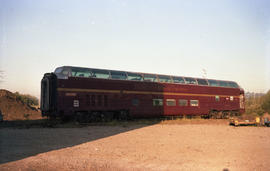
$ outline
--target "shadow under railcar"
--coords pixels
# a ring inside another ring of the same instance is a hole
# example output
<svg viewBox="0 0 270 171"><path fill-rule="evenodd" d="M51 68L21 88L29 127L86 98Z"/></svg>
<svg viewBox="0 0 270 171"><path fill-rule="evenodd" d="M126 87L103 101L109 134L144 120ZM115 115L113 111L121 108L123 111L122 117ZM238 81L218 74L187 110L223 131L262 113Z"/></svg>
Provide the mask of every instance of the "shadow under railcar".
<svg viewBox="0 0 270 171"><path fill-rule="evenodd" d="M44 120L9 121L5 121L0 124L0 165L5 163L23 159L29 157L33 156L38 154L60 149L75 146L84 143L119 134L148 126L159 122L159 120L152 120L151 122L147 122L136 124L130 124L126 121L114 121L106 123L90 123L85 125L79 124L75 122L68 122L64 123L57 121L50 121L43 119Z"/></svg>

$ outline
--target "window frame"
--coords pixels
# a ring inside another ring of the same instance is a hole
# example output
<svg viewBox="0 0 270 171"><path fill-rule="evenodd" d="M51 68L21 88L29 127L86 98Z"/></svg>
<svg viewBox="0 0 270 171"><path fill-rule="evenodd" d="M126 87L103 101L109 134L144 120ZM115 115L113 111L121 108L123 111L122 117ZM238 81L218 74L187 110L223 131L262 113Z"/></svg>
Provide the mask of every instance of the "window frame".
<svg viewBox="0 0 270 171"><path fill-rule="evenodd" d="M216 80L209 80L208 78L207 82L208 80L209 86L215 87L219 87L220 86L218 81ZM215 82L217 84L212 84Z"/></svg>
<svg viewBox="0 0 270 171"><path fill-rule="evenodd" d="M188 100L186 99L179 99L178 101L178 105L182 107L188 106ZM186 105L182 105L181 101L182 103L184 100L185 104Z"/></svg>
<svg viewBox="0 0 270 171"><path fill-rule="evenodd" d="M110 72L107 70L96 69L92 69L92 71L93 77L92 75L93 78L106 79L110 79L111 77ZM99 73L95 71L99 71L101 73L102 72L106 73L107 71L108 75L107 74L103 74L109 76L107 77L98 77L97 78L96 73Z"/></svg>
<svg viewBox="0 0 270 171"><path fill-rule="evenodd" d="M164 83L172 83L172 79L171 76L163 75L157 75L158 77L159 82ZM162 80L167 80L165 81L160 81ZM162 77L163 77L163 78L162 79Z"/></svg>
<svg viewBox="0 0 270 171"><path fill-rule="evenodd" d="M198 85L207 86L209 86L209 84L207 80L208 79L202 79L198 78L196 79L198 84ZM201 84L200 81L205 81L206 84Z"/></svg>
<svg viewBox="0 0 270 171"><path fill-rule="evenodd" d="M185 79L186 84L194 85L198 85L197 80L194 78L188 77L183 78ZM191 81L192 79L193 81L194 82Z"/></svg>
<svg viewBox="0 0 270 171"><path fill-rule="evenodd" d="M166 106L176 106L176 99L166 99ZM173 105L171 105L167 102L173 102Z"/></svg>
<svg viewBox="0 0 270 171"><path fill-rule="evenodd" d="M159 99L157 98L152 100L153 102L153 106L163 106L163 99ZM159 102L157 103L154 102Z"/></svg>
<svg viewBox="0 0 270 171"><path fill-rule="evenodd" d="M229 81L228 84L229 87L232 88L239 88L239 85L235 82Z"/></svg>
<svg viewBox="0 0 270 171"><path fill-rule="evenodd" d="M199 100L195 100L194 99L190 100L190 106L193 107L198 107L199 105ZM191 102L193 102L198 102L195 104Z"/></svg>
<svg viewBox="0 0 270 171"><path fill-rule="evenodd" d="M219 81L219 86L222 87L229 87L229 85L227 81Z"/></svg>
<svg viewBox="0 0 270 171"><path fill-rule="evenodd" d="M63 69L63 67L59 67L55 69L54 73L57 74L62 73Z"/></svg>
<svg viewBox="0 0 270 171"><path fill-rule="evenodd" d="M143 74L143 81L148 82L158 82L158 78L157 75L153 74ZM152 78L150 79L145 80L145 77ZM152 76L154 77L151 77Z"/></svg>
<svg viewBox="0 0 270 171"><path fill-rule="evenodd" d="M172 76L172 79L173 83L178 84L186 84L184 77L176 76ZM179 81L179 77L181 81L182 80L183 81L178 82L175 82L175 80L178 80Z"/></svg>
<svg viewBox="0 0 270 171"><path fill-rule="evenodd" d="M126 72L122 71L112 71L114 70L110 71L110 77L111 79L120 80L127 80L127 76ZM119 78L113 77L115 76L121 76ZM123 77L125 79L122 79L122 75Z"/></svg>
<svg viewBox="0 0 270 171"><path fill-rule="evenodd" d="M137 98L133 98L131 101L133 107L134 106L136 107L139 106L140 102L141 101Z"/></svg>
<svg viewBox="0 0 270 171"><path fill-rule="evenodd" d="M141 74L137 73L127 72L127 80L134 81L143 81L143 76ZM128 78L130 77L133 77L133 79ZM141 79L136 79L139 77Z"/></svg>

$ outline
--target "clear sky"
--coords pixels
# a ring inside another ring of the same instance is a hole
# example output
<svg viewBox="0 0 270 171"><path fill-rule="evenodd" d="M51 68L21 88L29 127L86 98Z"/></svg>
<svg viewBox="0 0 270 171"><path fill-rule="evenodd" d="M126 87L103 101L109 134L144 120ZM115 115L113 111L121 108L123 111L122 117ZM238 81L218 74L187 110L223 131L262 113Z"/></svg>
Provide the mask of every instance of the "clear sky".
<svg viewBox="0 0 270 171"><path fill-rule="evenodd" d="M4 82L0 83L0 88L31 94L39 97L40 91L40 81L44 73L53 71L56 67L65 65L155 73L197 77L202 77L204 68L208 78L237 81L246 91L265 92L270 89L270 0L264 0L124 0L0 0L0 69L5 72Z"/></svg>

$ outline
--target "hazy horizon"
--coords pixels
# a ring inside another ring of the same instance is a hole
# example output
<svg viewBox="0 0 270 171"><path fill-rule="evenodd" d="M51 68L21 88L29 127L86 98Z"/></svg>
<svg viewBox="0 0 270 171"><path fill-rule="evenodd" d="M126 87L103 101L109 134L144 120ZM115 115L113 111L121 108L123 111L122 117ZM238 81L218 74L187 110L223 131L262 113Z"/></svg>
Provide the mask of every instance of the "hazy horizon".
<svg viewBox="0 0 270 171"><path fill-rule="evenodd" d="M264 0L255 1L249 0L224 0L218 1L210 0L202 1L196 0L184 1L163 1L157 0L141 1L115 0L83 1L61 0L57 1L49 0L12 0L0 0L0 70L4 70L4 79L0 84L0 88L40 97L40 82L45 72L53 72L56 67L67 65L73 66L152 73L196 77L203 77L205 69L207 78L236 81L247 92L267 92L270 88L270 1Z"/></svg>

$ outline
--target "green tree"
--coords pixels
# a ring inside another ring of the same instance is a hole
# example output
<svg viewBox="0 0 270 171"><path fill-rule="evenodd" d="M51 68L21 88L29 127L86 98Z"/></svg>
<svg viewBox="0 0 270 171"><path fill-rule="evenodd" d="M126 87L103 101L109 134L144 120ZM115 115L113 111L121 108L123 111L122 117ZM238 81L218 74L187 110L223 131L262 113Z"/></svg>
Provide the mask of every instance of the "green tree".
<svg viewBox="0 0 270 171"><path fill-rule="evenodd" d="M270 115L270 89L264 97L263 96L263 101L261 107L262 105L262 108L264 111L269 113Z"/></svg>

